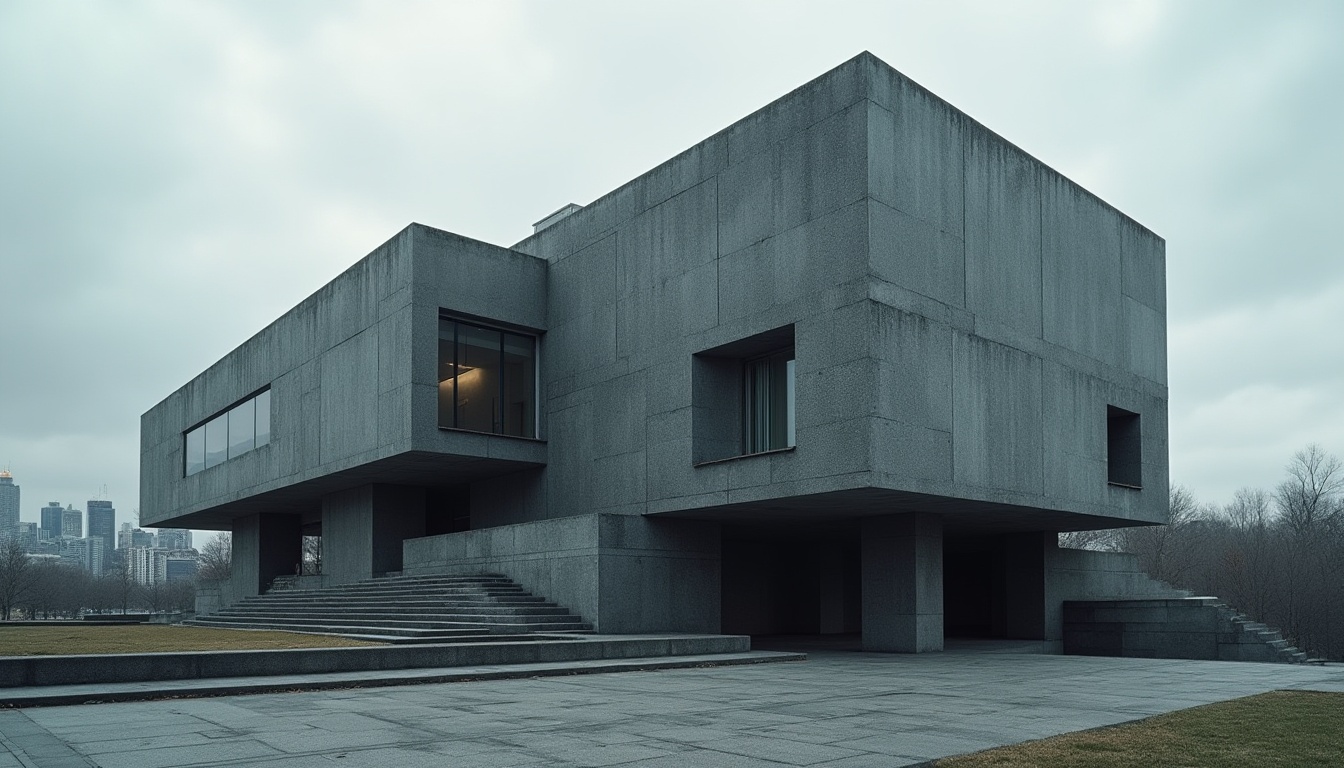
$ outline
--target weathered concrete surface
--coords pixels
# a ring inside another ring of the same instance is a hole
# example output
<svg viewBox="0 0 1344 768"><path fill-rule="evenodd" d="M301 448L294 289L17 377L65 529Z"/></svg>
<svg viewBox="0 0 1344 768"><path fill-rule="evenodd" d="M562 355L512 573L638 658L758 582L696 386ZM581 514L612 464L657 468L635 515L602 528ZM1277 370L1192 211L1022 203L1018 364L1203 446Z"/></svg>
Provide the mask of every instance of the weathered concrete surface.
<svg viewBox="0 0 1344 768"><path fill-rule="evenodd" d="M718 527L698 521L654 520L624 515L594 514L409 540L404 544L403 571L406 575L504 573L532 593L565 606L589 621L597 632L610 633L671 631L694 632L719 632L720 611Z"/></svg>
<svg viewBox="0 0 1344 768"><path fill-rule="evenodd" d="M374 646L281 650L225 651L103 655L0 657L0 687L37 686L326 673L368 670L387 670L491 664L528 663L745 652L750 649L750 639L743 636L709 635L556 636L545 640L406 646Z"/></svg>
<svg viewBox="0 0 1344 768"><path fill-rule="evenodd" d="M899 766L1116 723L1278 689L1344 690L1344 667L1290 667L1282 665L949 652L914 655L814 653L799 663L423 685L388 688L0 711L0 730L13 754L56 755L55 747L106 768L155 765L341 765L359 768L387 766L629 765L644 768L735 765L756 767L796 765Z"/></svg>

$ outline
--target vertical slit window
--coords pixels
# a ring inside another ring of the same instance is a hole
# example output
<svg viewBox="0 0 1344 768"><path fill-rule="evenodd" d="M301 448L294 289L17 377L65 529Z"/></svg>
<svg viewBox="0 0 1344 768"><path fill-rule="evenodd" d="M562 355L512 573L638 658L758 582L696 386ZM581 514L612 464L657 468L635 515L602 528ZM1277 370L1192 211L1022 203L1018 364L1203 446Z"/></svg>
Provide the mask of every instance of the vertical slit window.
<svg viewBox="0 0 1344 768"><path fill-rule="evenodd" d="M795 365L793 350L787 350L743 361L743 451L748 454L794 447L796 443L794 371Z"/></svg>

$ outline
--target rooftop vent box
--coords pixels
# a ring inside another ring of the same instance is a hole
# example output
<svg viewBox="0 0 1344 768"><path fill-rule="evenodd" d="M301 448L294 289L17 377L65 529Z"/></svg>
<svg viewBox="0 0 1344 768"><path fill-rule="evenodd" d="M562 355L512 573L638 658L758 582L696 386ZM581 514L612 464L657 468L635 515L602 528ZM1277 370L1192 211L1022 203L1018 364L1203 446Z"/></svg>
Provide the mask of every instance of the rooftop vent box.
<svg viewBox="0 0 1344 768"><path fill-rule="evenodd" d="M534 234L538 233L551 226L566 217L577 211L581 210L583 206L573 203L569 203L535 223L534 224Z"/></svg>

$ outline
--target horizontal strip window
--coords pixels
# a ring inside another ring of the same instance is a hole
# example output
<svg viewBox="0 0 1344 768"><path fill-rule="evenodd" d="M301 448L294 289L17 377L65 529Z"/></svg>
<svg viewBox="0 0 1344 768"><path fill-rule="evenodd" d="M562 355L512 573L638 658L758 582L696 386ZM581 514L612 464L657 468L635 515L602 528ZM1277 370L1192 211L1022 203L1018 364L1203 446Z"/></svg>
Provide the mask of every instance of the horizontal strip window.
<svg viewBox="0 0 1344 768"><path fill-rule="evenodd" d="M203 424L185 433L185 458L184 475L189 476L222 463L270 442L271 407L271 393L268 389L211 418Z"/></svg>
<svg viewBox="0 0 1344 768"><path fill-rule="evenodd" d="M441 316L439 342L439 427L531 438L536 437L536 341L534 337L477 325Z"/></svg>

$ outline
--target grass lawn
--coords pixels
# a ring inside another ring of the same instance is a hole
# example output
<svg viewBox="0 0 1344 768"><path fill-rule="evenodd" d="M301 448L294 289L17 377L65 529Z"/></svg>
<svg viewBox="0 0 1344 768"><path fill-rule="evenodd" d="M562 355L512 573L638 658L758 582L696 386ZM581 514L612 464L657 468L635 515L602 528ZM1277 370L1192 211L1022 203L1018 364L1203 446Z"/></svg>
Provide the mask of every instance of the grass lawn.
<svg viewBox="0 0 1344 768"><path fill-rule="evenodd" d="M80 626L76 621L69 626L6 626L0 622L0 656L92 654L116 654L158 652L342 647L378 644L336 637L274 631L252 631L159 625Z"/></svg>
<svg viewBox="0 0 1344 768"><path fill-rule="evenodd" d="M1170 713L1129 724L1061 736L938 761L938 768L1014 768L1032 766L1087 766L1091 767L1150 766L1192 767L1223 766L1344 766L1344 693L1280 691Z"/></svg>

